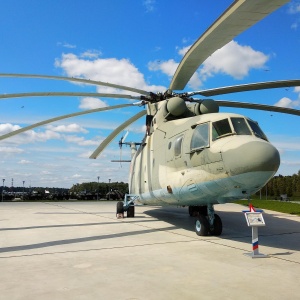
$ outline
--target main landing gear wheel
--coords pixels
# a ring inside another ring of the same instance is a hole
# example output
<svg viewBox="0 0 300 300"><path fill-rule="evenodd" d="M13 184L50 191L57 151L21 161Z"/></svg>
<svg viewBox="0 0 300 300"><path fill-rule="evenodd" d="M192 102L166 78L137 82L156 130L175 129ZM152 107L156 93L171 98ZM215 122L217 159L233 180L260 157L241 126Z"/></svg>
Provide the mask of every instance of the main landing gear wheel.
<svg viewBox="0 0 300 300"><path fill-rule="evenodd" d="M116 212L116 217L119 218L124 218L124 209L123 202L119 201L118 203L117 201Z"/></svg>
<svg viewBox="0 0 300 300"><path fill-rule="evenodd" d="M135 214L135 207L133 206L129 206L127 212L127 217L130 218L134 218Z"/></svg>
<svg viewBox="0 0 300 300"><path fill-rule="evenodd" d="M207 236L209 234L210 230L209 222L205 216L200 214L197 218L195 222L195 231L198 236Z"/></svg>
<svg viewBox="0 0 300 300"><path fill-rule="evenodd" d="M222 232L222 222L220 217L218 216L220 215L214 214L214 217L213 228L211 228L210 233L211 235L216 236L220 236Z"/></svg>

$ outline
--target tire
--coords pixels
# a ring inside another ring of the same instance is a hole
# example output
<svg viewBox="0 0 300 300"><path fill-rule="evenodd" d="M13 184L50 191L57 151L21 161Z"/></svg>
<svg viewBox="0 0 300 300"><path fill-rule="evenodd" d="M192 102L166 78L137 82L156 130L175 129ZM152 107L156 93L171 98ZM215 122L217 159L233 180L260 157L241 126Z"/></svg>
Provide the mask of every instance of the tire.
<svg viewBox="0 0 300 300"><path fill-rule="evenodd" d="M135 207L133 206L129 206L127 212L127 217L130 218L134 218L135 214Z"/></svg>
<svg viewBox="0 0 300 300"><path fill-rule="evenodd" d="M216 236L220 236L222 232L222 222L220 217L218 216L220 215L215 214L214 217L214 221L213 228L210 233L212 234L210 235Z"/></svg>
<svg viewBox="0 0 300 300"><path fill-rule="evenodd" d="M118 201L120 202L117 202L116 214L118 215L119 214L123 214L124 212L123 202L122 201Z"/></svg>
<svg viewBox="0 0 300 300"><path fill-rule="evenodd" d="M198 236L207 236L209 233L209 223L206 217L205 216L200 214L197 218L195 222L195 231Z"/></svg>

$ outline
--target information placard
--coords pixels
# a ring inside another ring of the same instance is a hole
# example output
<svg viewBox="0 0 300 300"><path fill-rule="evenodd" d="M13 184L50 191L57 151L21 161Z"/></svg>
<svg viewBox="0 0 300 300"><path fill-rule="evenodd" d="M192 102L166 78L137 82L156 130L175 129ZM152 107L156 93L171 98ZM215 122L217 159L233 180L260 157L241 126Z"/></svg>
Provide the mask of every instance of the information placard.
<svg viewBox="0 0 300 300"><path fill-rule="evenodd" d="M265 222L263 216L261 212L245 212L245 216L247 223L247 225L252 227L255 226L265 226Z"/></svg>

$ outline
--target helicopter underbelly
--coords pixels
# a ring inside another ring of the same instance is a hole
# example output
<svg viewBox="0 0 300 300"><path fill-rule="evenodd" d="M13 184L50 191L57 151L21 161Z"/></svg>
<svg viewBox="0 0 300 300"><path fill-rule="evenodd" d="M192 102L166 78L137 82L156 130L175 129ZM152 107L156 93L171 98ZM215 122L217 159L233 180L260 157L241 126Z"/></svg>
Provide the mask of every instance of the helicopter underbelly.
<svg viewBox="0 0 300 300"><path fill-rule="evenodd" d="M242 174L236 176L206 181L197 180L197 178L192 178L186 181L184 185L179 188L170 189L166 188L163 188L140 194L139 201L144 204L155 205L206 205L209 203L214 204L231 202L237 199L246 198L262 188L264 184L260 182L264 182L274 174L269 171L266 172L253 172Z"/></svg>

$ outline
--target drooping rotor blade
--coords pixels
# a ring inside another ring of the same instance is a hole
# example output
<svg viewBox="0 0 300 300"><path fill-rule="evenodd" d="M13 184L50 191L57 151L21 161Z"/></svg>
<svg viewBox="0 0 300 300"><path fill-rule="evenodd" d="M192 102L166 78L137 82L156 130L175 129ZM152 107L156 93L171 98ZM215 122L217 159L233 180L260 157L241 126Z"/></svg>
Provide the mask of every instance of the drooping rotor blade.
<svg viewBox="0 0 300 300"><path fill-rule="evenodd" d="M67 77L57 76L42 75L36 74L18 74L0 73L0 77L6 77L27 78L38 78L45 79L60 80L76 82L89 84L93 85L97 85L110 87L129 91L144 95L149 95L149 92L142 90L125 86L104 82L80 78Z"/></svg>
<svg viewBox="0 0 300 300"><path fill-rule="evenodd" d="M78 96L93 97L97 97L118 98L122 98L140 100L141 98L140 96L136 96L120 94L102 93L98 93L78 92L32 92L28 93L22 93L4 94L0 94L0 99L16 98L27 97L32 97L63 96Z"/></svg>
<svg viewBox="0 0 300 300"><path fill-rule="evenodd" d="M174 90L182 90L200 65L212 54L218 49L224 46L239 34L247 29L289 1L290 0L236 0L206 31L191 47L185 55L179 65L175 73L171 83L169 89Z"/></svg>
<svg viewBox="0 0 300 300"><path fill-rule="evenodd" d="M112 132L99 146L92 154L89 158L94 159L96 159L100 154L111 142L120 132L137 120L146 114L146 110L143 110L129 119L125 122L123 123Z"/></svg>
<svg viewBox="0 0 300 300"><path fill-rule="evenodd" d="M279 88L285 87L287 88L291 87L300 86L300 80L280 80L282 81L278 81L260 82L256 83L246 84L231 86L217 88L198 91L192 92L187 93L188 96L198 95L207 96L223 95L224 94L240 92L249 91L260 90L264 89Z"/></svg>
<svg viewBox="0 0 300 300"><path fill-rule="evenodd" d="M218 104L220 106L226 107L243 108L259 110L270 111L289 114L300 116L300 110L293 109L289 108L260 104L249 103L241 102L230 101L222 100L215 100Z"/></svg>
<svg viewBox="0 0 300 300"><path fill-rule="evenodd" d="M118 105L105 107L88 110L85 111L68 114L53 118L42 121L31 125L11 132L0 136L0 140L4 140L5 139L27 131L37 127L51 123L56 121L82 115L98 112L111 110L121 108L133 106L135 106L138 104L121 104L123 105Z"/></svg>

